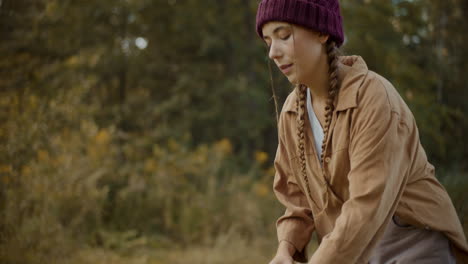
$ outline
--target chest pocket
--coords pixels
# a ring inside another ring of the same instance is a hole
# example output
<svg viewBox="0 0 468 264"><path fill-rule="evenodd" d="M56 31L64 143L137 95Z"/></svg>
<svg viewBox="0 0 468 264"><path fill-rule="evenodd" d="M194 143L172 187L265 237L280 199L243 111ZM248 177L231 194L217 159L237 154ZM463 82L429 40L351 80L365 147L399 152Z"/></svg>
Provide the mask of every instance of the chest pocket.
<svg viewBox="0 0 468 264"><path fill-rule="evenodd" d="M329 162L325 164L325 168L329 176L330 182L330 187L339 200L346 201L349 197L349 185L348 176L350 169L350 162L348 148L345 148L330 154Z"/></svg>
<svg viewBox="0 0 468 264"><path fill-rule="evenodd" d="M331 132L331 139L329 143L328 155L327 156L324 163L326 172L329 179L331 189L338 199L345 202L349 197L349 189L348 174L350 170L350 155L349 151L350 137L350 126L349 111L344 111L342 112L338 112L337 120Z"/></svg>
<svg viewBox="0 0 468 264"><path fill-rule="evenodd" d="M350 117L350 113L347 111L342 111L335 113L336 117L336 121L331 132L332 133L331 138L331 142L329 143L331 148L329 149L330 153L333 153L345 150L349 148L350 140L351 122Z"/></svg>

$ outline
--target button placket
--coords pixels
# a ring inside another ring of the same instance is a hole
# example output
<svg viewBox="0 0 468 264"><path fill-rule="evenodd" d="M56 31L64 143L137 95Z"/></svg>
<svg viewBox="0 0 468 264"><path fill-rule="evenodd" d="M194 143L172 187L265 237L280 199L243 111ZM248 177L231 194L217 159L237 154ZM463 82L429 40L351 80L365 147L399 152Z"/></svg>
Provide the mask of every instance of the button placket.
<svg viewBox="0 0 468 264"><path fill-rule="evenodd" d="M329 132L326 139L326 147L324 150L324 159L321 165L322 165L322 173L324 180L329 188L331 187L331 175L327 174L328 167L330 162L331 162L331 156L329 153L331 147L330 145L336 123L338 113L336 112L338 111L333 111L332 116Z"/></svg>
<svg viewBox="0 0 468 264"><path fill-rule="evenodd" d="M311 150L311 154L310 158L306 159L306 166L309 170L308 177L313 177L315 182L320 186L324 186L319 189L315 191L315 196L320 195L320 198L316 197L321 203L317 203L310 193L309 195L311 200L315 203L320 212L325 207L323 207L326 203L326 194L328 190L328 183L323 175L323 167L321 166L321 162L317 155L317 151L313 142L313 135L311 129L306 129L305 134L305 149ZM308 115L306 113L304 121L309 124L310 123Z"/></svg>

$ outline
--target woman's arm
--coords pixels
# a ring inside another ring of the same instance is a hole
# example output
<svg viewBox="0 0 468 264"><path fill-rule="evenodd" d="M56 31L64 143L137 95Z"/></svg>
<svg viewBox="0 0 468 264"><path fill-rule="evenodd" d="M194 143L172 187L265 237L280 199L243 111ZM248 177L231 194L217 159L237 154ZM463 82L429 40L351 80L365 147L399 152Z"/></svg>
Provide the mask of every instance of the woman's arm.
<svg viewBox="0 0 468 264"><path fill-rule="evenodd" d="M278 252L288 252L296 261L303 262L307 262L307 258L305 250L306 246L310 240L314 227L314 223L311 210L307 201L306 197L298 185L293 174L291 172L290 159L284 144L284 129L282 129L284 112L282 112L280 117L279 128L279 142L274 163L275 169L276 170L273 189L277 198L286 208L285 213L276 221L278 240L280 244Z"/></svg>

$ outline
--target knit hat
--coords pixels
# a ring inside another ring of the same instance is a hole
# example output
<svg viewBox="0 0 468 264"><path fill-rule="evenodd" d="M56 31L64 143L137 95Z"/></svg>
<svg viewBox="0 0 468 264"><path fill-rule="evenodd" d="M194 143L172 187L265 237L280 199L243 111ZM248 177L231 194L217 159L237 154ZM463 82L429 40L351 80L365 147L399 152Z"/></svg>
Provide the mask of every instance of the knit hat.
<svg viewBox="0 0 468 264"><path fill-rule="evenodd" d="M259 5L256 20L256 30L258 35L263 39L262 29L263 25L271 21L280 21L300 25L325 34L329 34L331 39L333 39L338 47L342 45L344 38L342 22L342 18L340 14L340 9L338 0L262 0Z"/></svg>

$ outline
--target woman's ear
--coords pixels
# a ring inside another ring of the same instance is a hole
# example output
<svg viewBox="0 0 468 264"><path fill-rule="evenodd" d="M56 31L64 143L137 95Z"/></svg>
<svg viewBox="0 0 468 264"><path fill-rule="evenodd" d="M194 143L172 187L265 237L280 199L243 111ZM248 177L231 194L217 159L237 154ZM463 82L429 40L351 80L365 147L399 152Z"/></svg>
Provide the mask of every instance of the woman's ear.
<svg viewBox="0 0 468 264"><path fill-rule="evenodd" d="M319 33L319 40L321 44L325 44L328 40L329 38L329 34Z"/></svg>

